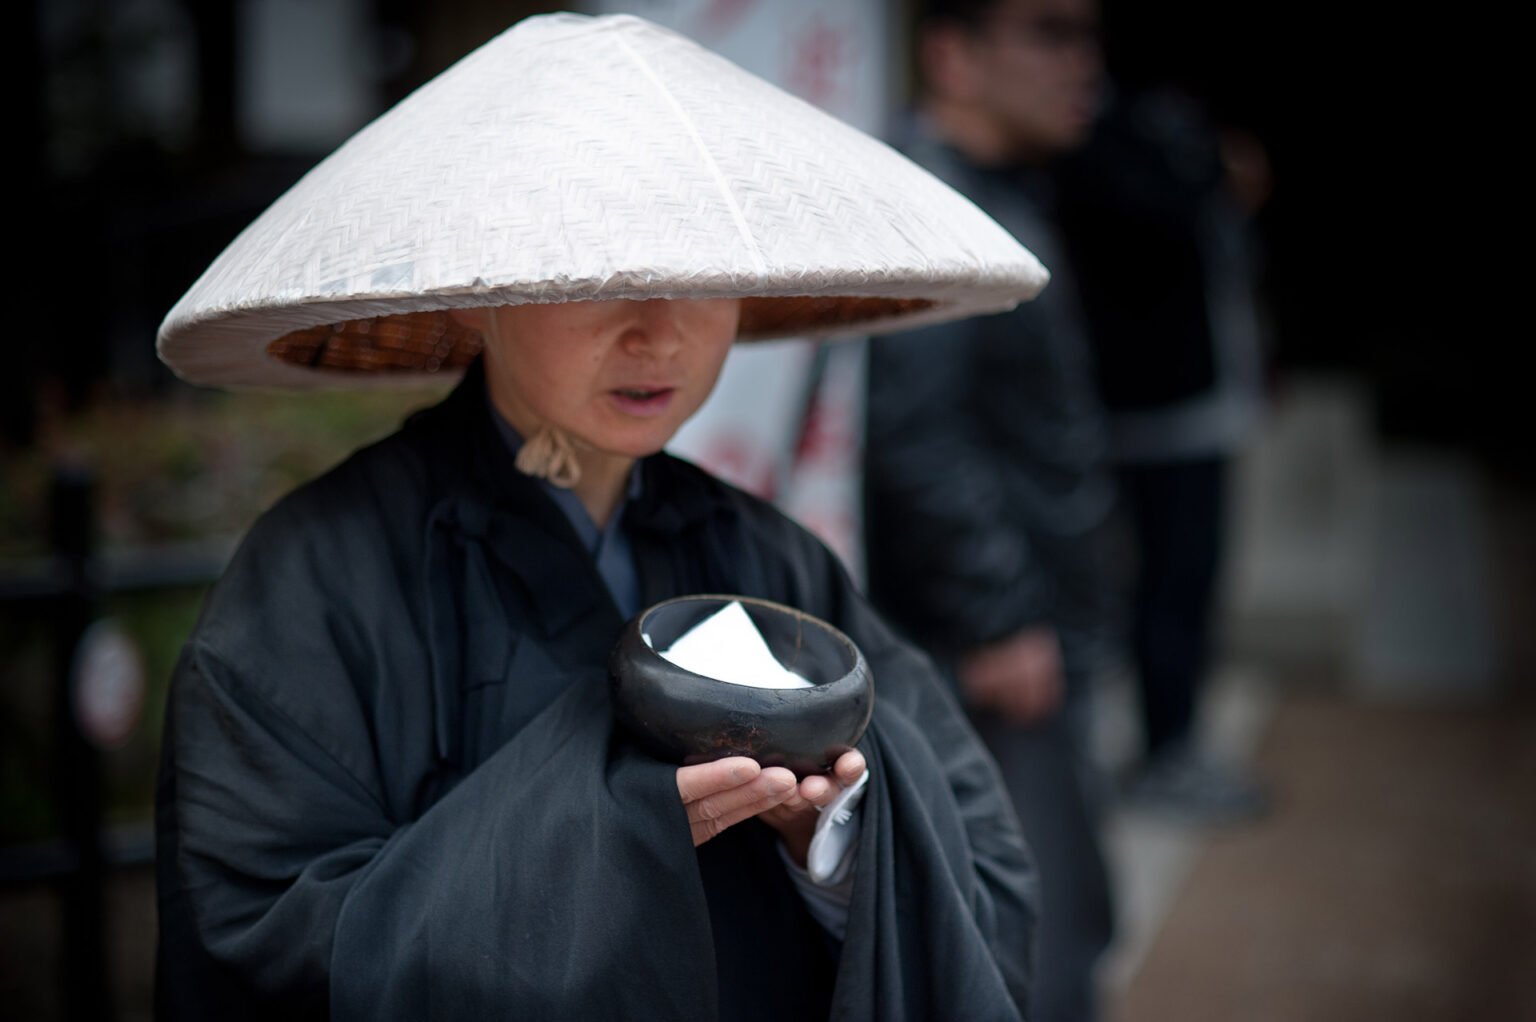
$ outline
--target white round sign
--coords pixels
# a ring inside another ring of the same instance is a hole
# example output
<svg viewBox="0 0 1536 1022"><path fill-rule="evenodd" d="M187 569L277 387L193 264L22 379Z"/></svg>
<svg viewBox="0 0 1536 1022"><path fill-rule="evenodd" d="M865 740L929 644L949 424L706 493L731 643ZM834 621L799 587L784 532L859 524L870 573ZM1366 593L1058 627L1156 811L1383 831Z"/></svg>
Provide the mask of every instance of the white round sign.
<svg viewBox="0 0 1536 1022"><path fill-rule="evenodd" d="M73 708L81 731L96 747L111 749L123 745L133 733L142 711L145 693L145 675L142 658L136 645L117 623L110 619L100 619L87 628L76 647L72 673Z"/></svg>

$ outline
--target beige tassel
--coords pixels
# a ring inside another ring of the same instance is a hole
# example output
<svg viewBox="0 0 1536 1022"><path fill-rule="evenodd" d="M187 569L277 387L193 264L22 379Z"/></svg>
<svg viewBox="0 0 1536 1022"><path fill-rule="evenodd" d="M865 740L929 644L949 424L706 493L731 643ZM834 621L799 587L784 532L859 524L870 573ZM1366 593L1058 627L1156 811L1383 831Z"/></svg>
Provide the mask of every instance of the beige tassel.
<svg viewBox="0 0 1536 1022"><path fill-rule="evenodd" d="M515 462L517 469L528 475L545 479L553 485L565 489L573 488L580 480L581 470L572 439L564 431L549 425L541 425L532 437L527 438L517 454Z"/></svg>

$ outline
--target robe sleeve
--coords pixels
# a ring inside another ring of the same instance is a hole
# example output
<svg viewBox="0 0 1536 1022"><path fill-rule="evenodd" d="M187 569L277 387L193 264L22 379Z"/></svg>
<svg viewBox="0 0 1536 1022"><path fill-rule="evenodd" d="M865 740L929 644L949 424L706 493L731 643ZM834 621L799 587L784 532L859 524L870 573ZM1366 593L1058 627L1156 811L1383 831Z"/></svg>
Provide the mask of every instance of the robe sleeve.
<svg viewBox="0 0 1536 1022"><path fill-rule="evenodd" d="M898 639L848 581L842 591L845 604L840 623L869 658L876 686L876 722L885 751L880 764L888 775L886 790L892 832L909 852L923 843L912 836L911 828L927 826L937 841L956 888L1015 1003L1023 1011L1032 980L1039 893L1038 873L996 764L970 726L949 688L939 680L938 671L924 654ZM922 816L918 821L893 818L902 813Z"/></svg>
<svg viewBox="0 0 1536 1022"><path fill-rule="evenodd" d="M327 581L314 565L328 565L332 576L359 561L335 542L321 548L322 560L295 555L292 542L237 559L184 652L172 684L157 805L161 934L158 1004L163 1018L239 1018L709 1018L718 1002L713 972L689 964L712 960L708 913L673 768L635 752L613 729L602 677L577 680L483 763L461 775L402 766L422 757L422 723L395 655L415 644L406 620L391 614L374 630L350 634L347 621L374 619L317 589L340 583L357 603L396 592L390 576ZM391 685L373 684L370 672L394 671Z"/></svg>
<svg viewBox="0 0 1536 1022"><path fill-rule="evenodd" d="M781 595L837 625L862 649L872 668L876 704L870 730L860 745L870 762L871 784L864 800L856 883L848 921L849 934L883 933L880 942L845 942L836 1017L859 1017L860 1005L877 1004L879 1017L1001 1017L998 997L1028 1005L1038 907L1038 874L997 768L928 657L896 636L855 586L833 553L797 526L776 516L756 520L758 548L780 551ZM929 1015L911 1010L926 1001Z"/></svg>

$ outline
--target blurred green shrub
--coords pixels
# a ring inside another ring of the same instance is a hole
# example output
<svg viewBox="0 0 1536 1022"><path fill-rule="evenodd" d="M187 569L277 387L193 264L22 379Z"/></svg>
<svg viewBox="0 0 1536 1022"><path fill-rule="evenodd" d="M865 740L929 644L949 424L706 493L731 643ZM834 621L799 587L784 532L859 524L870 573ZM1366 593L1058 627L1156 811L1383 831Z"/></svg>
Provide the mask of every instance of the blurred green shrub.
<svg viewBox="0 0 1536 1022"><path fill-rule="evenodd" d="M332 466L356 448L391 433L408 413L442 397L443 387L405 391L319 392L302 394L186 392L169 401L101 401L62 425L47 447L15 453L0 464L0 560L46 554L46 503L52 459L62 450L93 468L98 480L99 523L103 545L109 547L238 535L281 495Z"/></svg>

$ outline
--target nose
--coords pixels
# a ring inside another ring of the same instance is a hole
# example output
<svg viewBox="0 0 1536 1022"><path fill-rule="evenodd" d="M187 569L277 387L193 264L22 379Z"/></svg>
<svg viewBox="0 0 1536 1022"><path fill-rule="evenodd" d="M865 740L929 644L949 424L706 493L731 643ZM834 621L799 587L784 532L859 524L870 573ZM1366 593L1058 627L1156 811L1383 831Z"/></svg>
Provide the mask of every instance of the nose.
<svg viewBox="0 0 1536 1022"><path fill-rule="evenodd" d="M684 338L673 302L663 299L654 299L636 303L637 307L632 321L621 336L620 343L628 353L638 356L647 355L657 358L664 358L673 354L683 344Z"/></svg>

